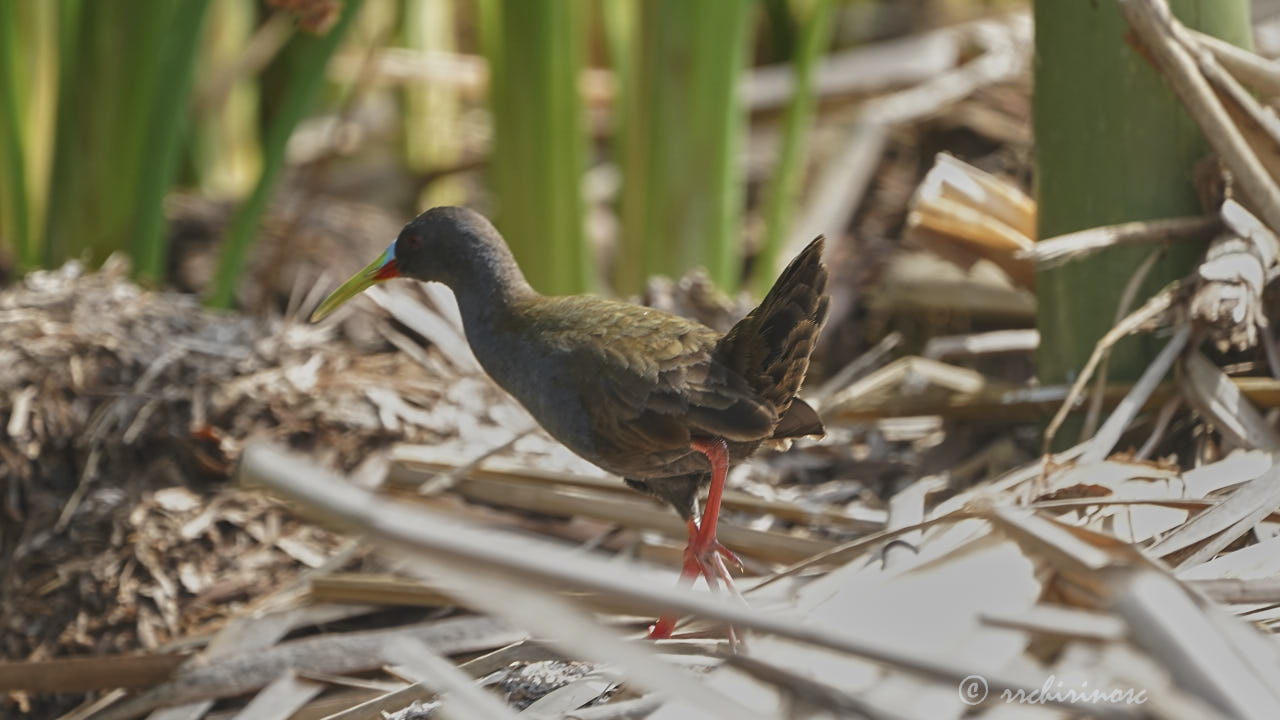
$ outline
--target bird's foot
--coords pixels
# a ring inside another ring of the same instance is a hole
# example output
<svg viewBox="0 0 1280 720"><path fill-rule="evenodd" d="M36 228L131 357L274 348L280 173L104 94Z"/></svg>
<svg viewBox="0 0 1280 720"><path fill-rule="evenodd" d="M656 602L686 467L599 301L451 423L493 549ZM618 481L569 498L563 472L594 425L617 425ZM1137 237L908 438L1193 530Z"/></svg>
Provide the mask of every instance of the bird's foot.
<svg viewBox="0 0 1280 720"><path fill-rule="evenodd" d="M734 554L718 542L716 530L721 501L729 463L728 445L722 437L708 440L696 440L691 443L691 448L705 455L711 465L712 475L708 491L707 503L700 522L696 523L690 518L688 524L689 542L686 548L680 582L683 587L689 585L701 574L713 591L719 591L722 580L729 592L741 600L742 596L736 589L724 560L726 556L741 569L742 563ZM677 620L675 616L669 615L662 618L649 629L650 639L669 638ZM736 632L730 627L730 640L737 646Z"/></svg>
<svg viewBox="0 0 1280 720"><path fill-rule="evenodd" d="M732 595L740 596L733 583L733 579L726 565L726 558L741 571L742 567L741 560L713 537L708 540L700 538L690 544L685 551L685 561L686 567L692 563L713 591L719 591L721 581Z"/></svg>
<svg viewBox="0 0 1280 720"><path fill-rule="evenodd" d="M714 544L714 552L718 554L721 559L727 560L729 564L740 572L745 572L745 567L741 559L732 551L718 541L718 539L713 538L711 542Z"/></svg>
<svg viewBox="0 0 1280 720"><path fill-rule="evenodd" d="M729 593L740 599L741 595L736 588L725 561L726 559L740 570L744 569L741 560L714 537L704 539L691 524L690 541L684 552L684 562L680 578L679 585L689 586L698 576L702 576L713 591L719 592L721 581ZM678 618L672 614L663 617L649 628L649 639L665 639L670 637ZM734 631L730 628L731 640Z"/></svg>
<svg viewBox="0 0 1280 720"><path fill-rule="evenodd" d="M699 538L686 549L686 553L693 555L703 576L712 590L719 592L717 579L723 582L729 594L745 605L746 601L735 585L726 565L726 558L741 572L745 569L740 559L713 536L709 539ZM727 630L730 646L733 652L740 652L746 647L733 626L728 625Z"/></svg>

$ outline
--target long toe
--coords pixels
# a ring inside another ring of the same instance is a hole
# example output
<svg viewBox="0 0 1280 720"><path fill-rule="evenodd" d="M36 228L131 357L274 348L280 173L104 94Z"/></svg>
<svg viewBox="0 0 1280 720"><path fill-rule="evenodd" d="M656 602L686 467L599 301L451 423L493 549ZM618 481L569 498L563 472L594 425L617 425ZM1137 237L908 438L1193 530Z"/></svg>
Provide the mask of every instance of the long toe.
<svg viewBox="0 0 1280 720"><path fill-rule="evenodd" d="M719 592L721 580L729 594L745 604L745 599L737 589L725 562L726 558L742 567L736 557L713 538L709 542L700 543L701 547L695 553L701 573L712 590ZM734 627L730 625L727 629L731 647L736 653L746 647Z"/></svg>
<svg viewBox="0 0 1280 720"><path fill-rule="evenodd" d="M741 572L745 571L745 567L739 557L732 551L716 540L713 540L716 550L722 558L727 559L731 565L735 567Z"/></svg>
<svg viewBox="0 0 1280 720"><path fill-rule="evenodd" d="M741 563L736 556L730 552L714 538L699 542L696 547L692 547L687 551L693 554L700 572L713 591L718 591L721 580L732 595L739 595L734 585L733 578L726 565L725 561L726 557L734 564L741 568Z"/></svg>

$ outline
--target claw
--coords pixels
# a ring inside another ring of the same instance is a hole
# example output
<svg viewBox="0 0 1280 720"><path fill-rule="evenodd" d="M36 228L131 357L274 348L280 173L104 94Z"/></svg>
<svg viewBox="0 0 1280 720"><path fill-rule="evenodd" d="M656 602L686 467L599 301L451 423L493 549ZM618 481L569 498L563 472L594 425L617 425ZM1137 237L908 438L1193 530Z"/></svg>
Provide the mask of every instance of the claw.
<svg viewBox="0 0 1280 720"><path fill-rule="evenodd" d="M722 580L729 588L733 589L733 579L725 563L725 558L728 557L731 562L741 569L741 562L717 541L713 540L709 546L698 548L690 547L686 552L691 554L698 566L700 574L704 577L713 590L718 590L718 581Z"/></svg>
<svg viewBox="0 0 1280 720"><path fill-rule="evenodd" d="M745 572L745 566L739 557L732 551L723 545L717 540L715 540L715 549L723 558L727 558L734 567L740 572Z"/></svg>

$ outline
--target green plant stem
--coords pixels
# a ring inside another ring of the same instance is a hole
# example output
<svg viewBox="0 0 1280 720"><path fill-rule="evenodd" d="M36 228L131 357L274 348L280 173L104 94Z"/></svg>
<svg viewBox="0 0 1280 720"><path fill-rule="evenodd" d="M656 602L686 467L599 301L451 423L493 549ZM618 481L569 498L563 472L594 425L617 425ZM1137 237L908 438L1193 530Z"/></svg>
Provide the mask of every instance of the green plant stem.
<svg viewBox="0 0 1280 720"><path fill-rule="evenodd" d="M19 2L17 6L17 35L24 62L15 79L21 81L18 92L23 101L23 141L27 203L27 250L33 263L41 261L45 236L56 119L58 56L58 4L54 2Z"/></svg>
<svg viewBox="0 0 1280 720"><path fill-rule="evenodd" d="M615 286L620 293L638 293L649 274L676 276L701 264L722 289L732 291L740 282L739 237L745 190L739 174L739 154L746 120L737 87L746 57L749 22L756 4L741 0L690 3L683 0L650 0L640 3L627 75L621 84L626 92L621 164L623 170L621 247L615 269Z"/></svg>
<svg viewBox="0 0 1280 720"><path fill-rule="evenodd" d="M19 268L24 270L39 265L39 256L29 234L28 203L22 120L23 113L16 85L16 75L18 64L18 48L15 28L16 24L17 0L0 0L0 157L3 161L0 171L5 174L0 186L5 195L0 198L0 211L5 215L5 222L0 225L0 240L14 248Z"/></svg>
<svg viewBox="0 0 1280 720"><path fill-rule="evenodd" d="M464 146L460 96L457 90L440 83L424 80L405 84L404 93L403 130L405 164L413 174L430 173L456 164L461 159L461 151ZM403 0L402 32L405 46L423 51L452 53L457 51L457 37L455 0ZM465 187L459 178L444 176L429 183L419 198L419 208L459 204L466 199Z"/></svg>
<svg viewBox="0 0 1280 720"><path fill-rule="evenodd" d="M1096 226L1193 214L1201 211L1193 179L1194 167L1210 152L1204 137L1159 73L1125 39L1128 28L1115 1L1090 3L1036 0L1033 5L1036 26L1033 111L1038 238L1046 238ZM1037 357L1039 379L1046 384L1069 382L1081 370L1097 341L1111 328L1124 286L1150 250L1145 248L1116 247L1067 265L1037 272L1037 325L1042 338ZM1171 0L1172 12L1188 25L1241 45L1250 42L1249 3L1243 0ZM1143 372L1164 341L1151 334L1124 340L1113 349L1108 372L1113 380L1134 380ZM1143 282L1138 303L1193 267L1204 247L1185 243L1169 249ZM1058 440L1069 444L1074 432L1058 432Z"/></svg>
<svg viewBox="0 0 1280 720"><path fill-rule="evenodd" d="M548 294L582 293L590 284L588 255L583 228L582 174L585 166L584 110L578 83L584 55L584 15L586 8L584 0L488 0L480 5L485 50L491 70L490 105L494 122L494 144L490 177L496 197L496 221L533 286Z"/></svg>
<svg viewBox="0 0 1280 720"><path fill-rule="evenodd" d="M148 158L141 165L142 176L139 182L137 227L134 237L134 272L137 277L153 281L163 278L166 268L168 247L164 218L164 198L176 175L183 140L190 123L190 101L199 41L210 0L183 0L175 10L175 21L171 28L156 91L151 108L150 141L146 146Z"/></svg>
<svg viewBox="0 0 1280 720"><path fill-rule="evenodd" d="M263 44L270 45L277 37L282 45L292 32L291 19L281 10L258 24L258 0L219 0L210 6L202 38L193 106L195 111L190 146L192 172L201 192L211 198L241 200L251 192L261 172L261 152L259 138L259 83L257 74L242 66L243 55L261 54Z"/></svg>
<svg viewBox="0 0 1280 720"><path fill-rule="evenodd" d="M76 162L74 154L63 149L76 146L79 129L71 120L77 106L77 87L78 63L82 53L79 38L83 4L78 0L61 0L58 7L58 61L57 92L52 175L48 192L48 215L40 263L51 266L58 254L59 235L68 221L59 221L59 214L64 211L69 212L73 202L69 199L80 182L75 172Z"/></svg>
<svg viewBox="0 0 1280 720"><path fill-rule="evenodd" d="M785 111L778 162L766 196L765 205L766 234L754 267L751 283L752 292L759 298L769 291L779 269L779 257L791 229L792 219L802 185L807 155L807 146L816 106L816 98L813 91L814 70L830 40L836 4L834 0L815 0L809 4L806 15L799 25L796 43L798 51L793 59L794 93Z"/></svg>
<svg viewBox="0 0 1280 720"><path fill-rule="evenodd" d="M50 190L46 262L56 263L75 256L92 263L102 262L110 253L132 248L137 222L140 182L154 158L148 151L151 143L150 114L160 92L161 54L178 7L176 3L150 3L133 0L99 0L92 2L66 2L62 7L68 30L59 33L62 47L54 174ZM187 108L175 108L173 113L184 113Z"/></svg>
<svg viewBox="0 0 1280 720"><path fill-rule="evenodd" d="M231 307L249 248L256 233L261 215L284 165L286 144L294 129L313 104L322 86L326 64L362 6L362 0L346 0L339 20L324 37L298 33L292 41L293 46L286 49L290 81L279 101L275 115L266 132L263 151L263 170L254 191L238 210L227 232L208 303L211 307L226 308Z"/></svg>

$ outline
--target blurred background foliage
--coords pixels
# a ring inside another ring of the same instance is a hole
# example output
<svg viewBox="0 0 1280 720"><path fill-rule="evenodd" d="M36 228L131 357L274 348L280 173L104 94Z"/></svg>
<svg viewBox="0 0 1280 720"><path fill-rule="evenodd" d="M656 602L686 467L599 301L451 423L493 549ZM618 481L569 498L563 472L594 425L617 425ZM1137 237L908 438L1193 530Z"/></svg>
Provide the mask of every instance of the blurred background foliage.
<svg viewBox="0 0 1280 720"><path fill-rule="evenodd" d="M879 19L910 13L927 4L978 9L992 3L867 0L502 0L0 0L0 264L11 276L78 257L94 266L114 252L128 253L138 279L156 285L168 281L173 234L166 224L166 200L176 187L235 207L219 238L205 293L211 305L231 306L272 195L303 166L323 165L331 185L348 176L358 195L404 217L435 204L468 204L489 214L503 230L534 285L546 293L641 292L646 277L704 267L722 291L768 288L785 247L807 164L806 139L815 114L812 69L823 54L885 31ZM788 67L795 85L781 111L750 114L740 88L748 67L773 64ZM779 126L777 153L761 187L750 187L744 171L744 138L756 122ZM390 143L352 143L344 124L363 109L390 104L396 130ZM349 170L390 156L398 172L395 183Z"/></svg>

